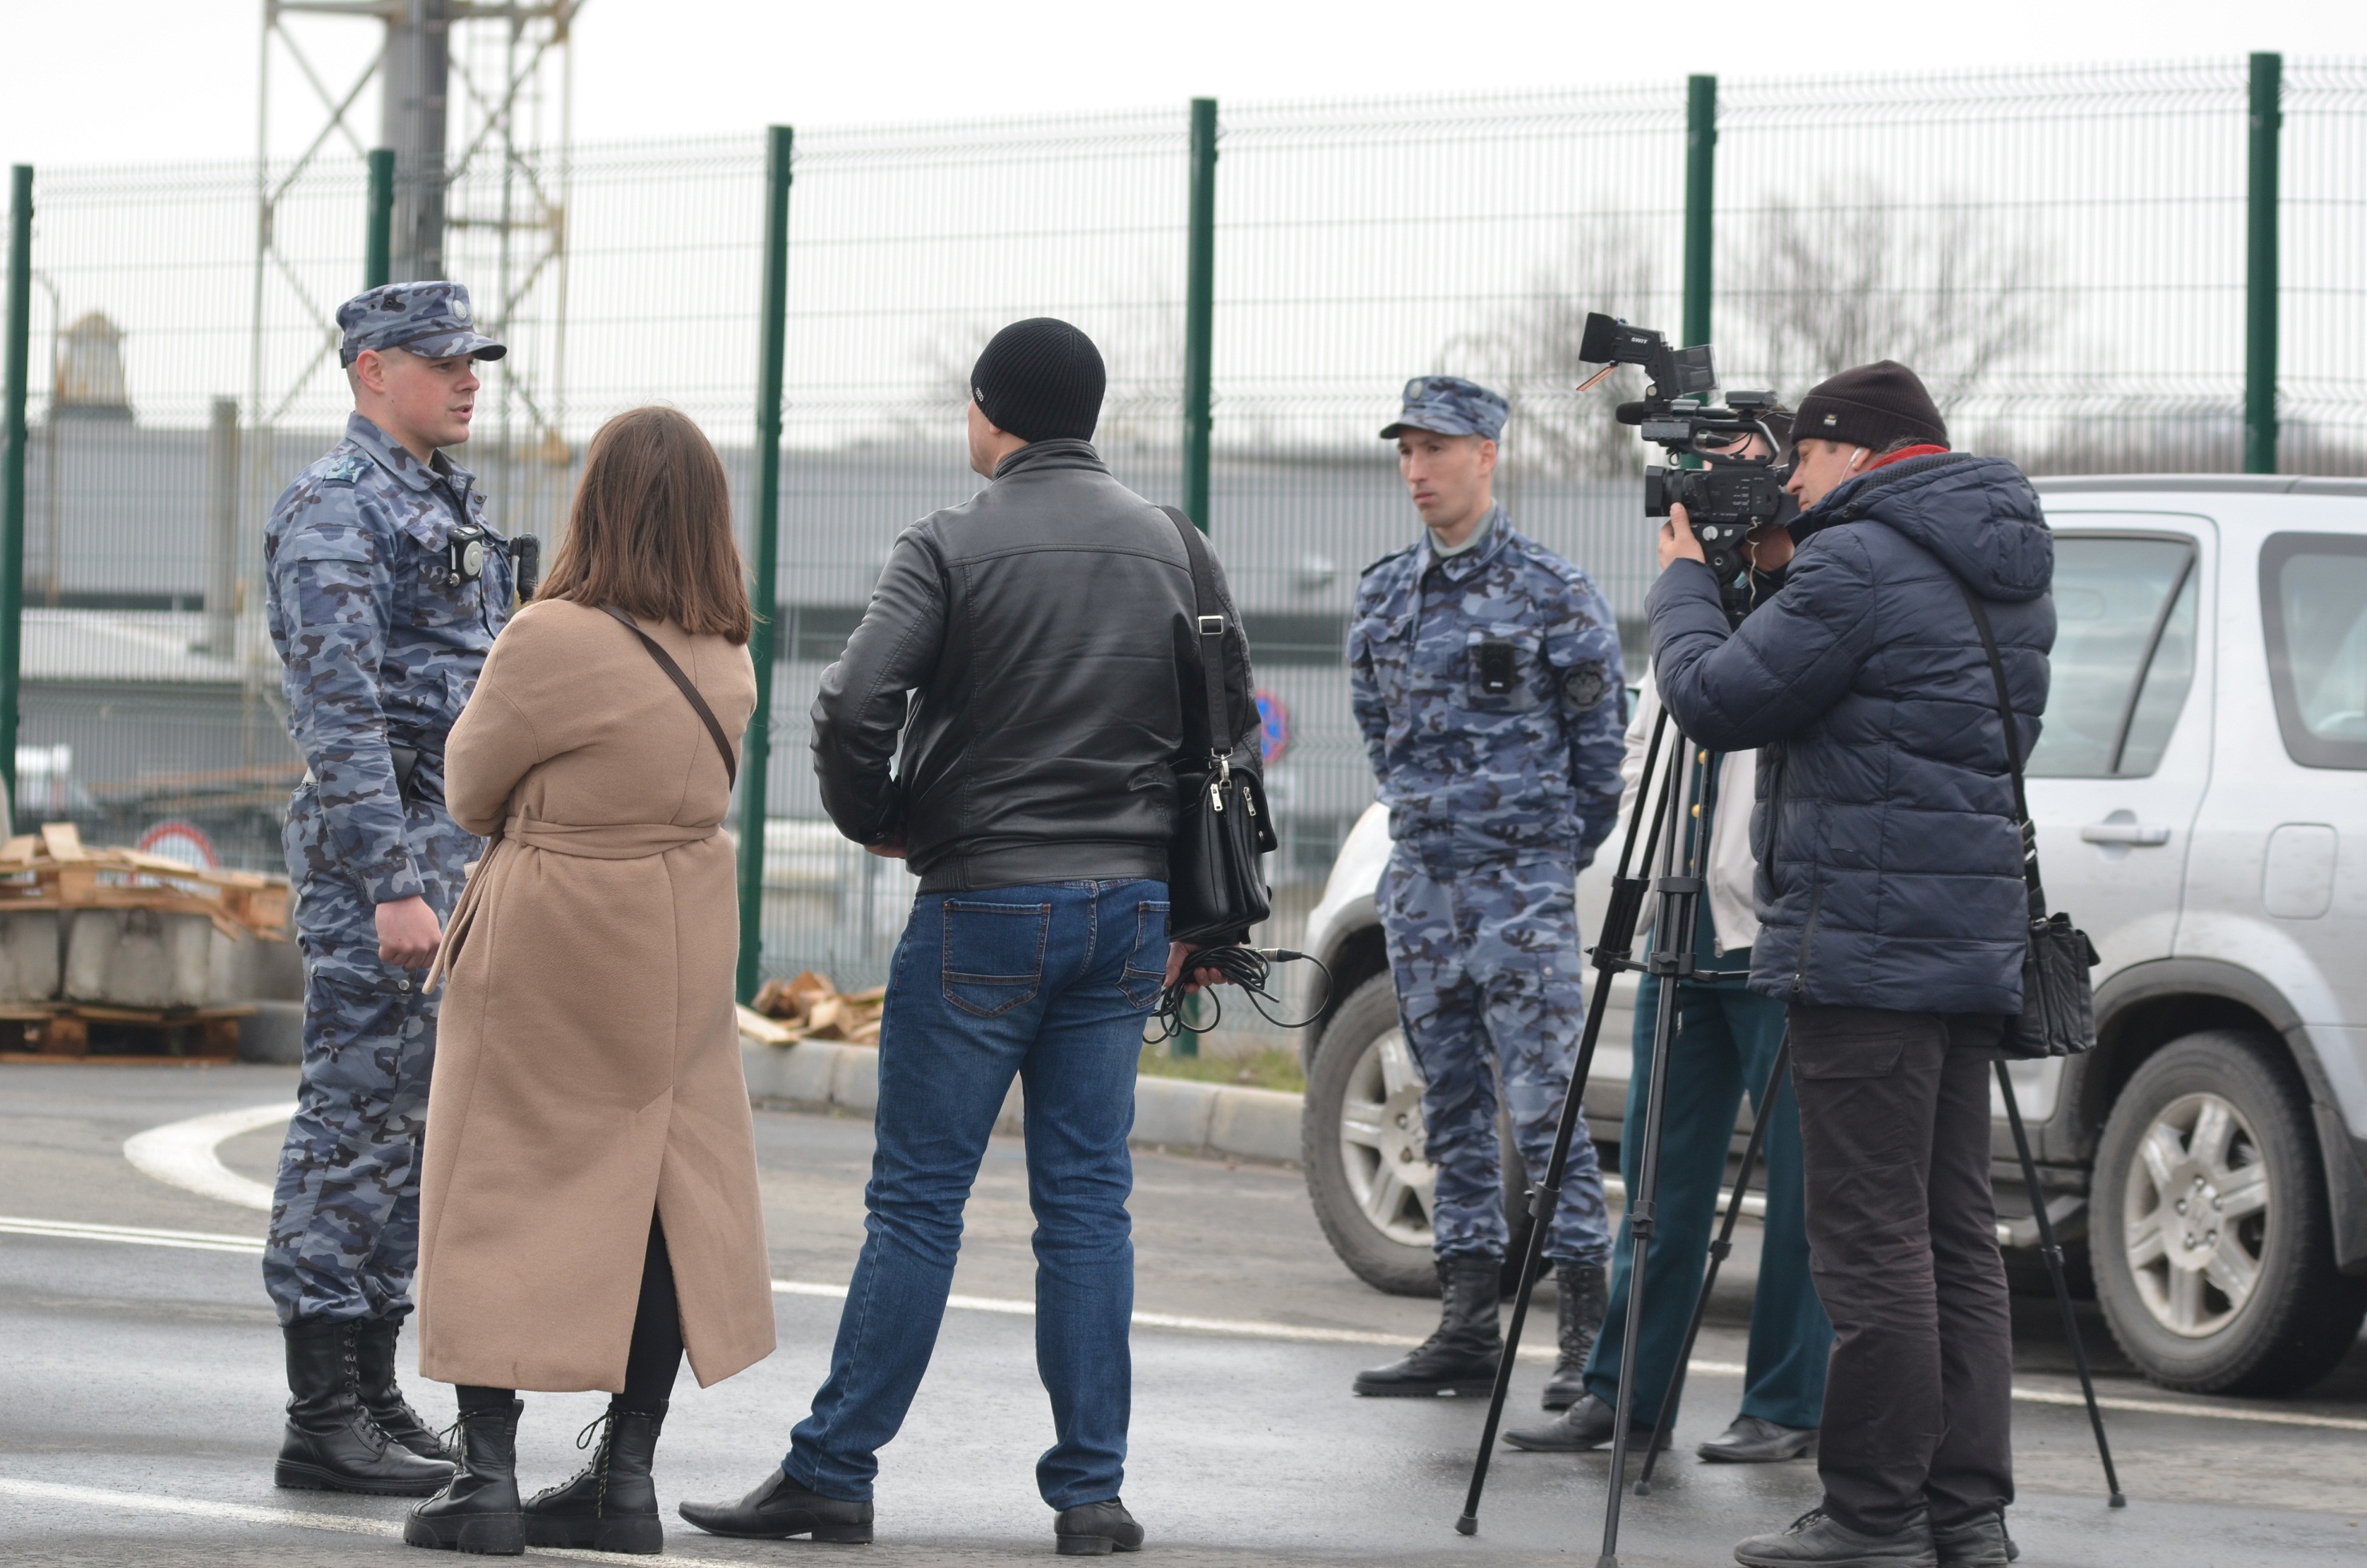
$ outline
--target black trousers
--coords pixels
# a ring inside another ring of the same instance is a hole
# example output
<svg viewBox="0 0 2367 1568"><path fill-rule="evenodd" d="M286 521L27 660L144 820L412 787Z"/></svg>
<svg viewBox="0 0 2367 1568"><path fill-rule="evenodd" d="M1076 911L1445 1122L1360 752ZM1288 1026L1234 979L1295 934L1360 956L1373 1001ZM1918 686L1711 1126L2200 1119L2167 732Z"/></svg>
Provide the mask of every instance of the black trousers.
<svg viewBox="0 0 2367 1568"><path fill-rule="evenodd" d="M662 1226L654 1213L651 1223L634 1325L620 1404L627 1409L648 1413L664 1412L684 1355L674 1280ZM515 1390L460 1385L456 1392L460 1410L506 1409L515 1397Z"/></svg>
<svg viewBox="0 0 2367 1568"><path fill-rule="evenodd" d="M1819 1473L1829 1516L1869 1534L1897 1531L1925 1505L1935 1526L1954 1525L2011 1502L2010 1404L2011 1326L1991 1192L1989 1083L2003 1021L1994 1015L1951 1015L1798 1005L1788 1010L1803 1141L1806 1224L1814 1280L1835 1330L1820 1435Z"/></svg>

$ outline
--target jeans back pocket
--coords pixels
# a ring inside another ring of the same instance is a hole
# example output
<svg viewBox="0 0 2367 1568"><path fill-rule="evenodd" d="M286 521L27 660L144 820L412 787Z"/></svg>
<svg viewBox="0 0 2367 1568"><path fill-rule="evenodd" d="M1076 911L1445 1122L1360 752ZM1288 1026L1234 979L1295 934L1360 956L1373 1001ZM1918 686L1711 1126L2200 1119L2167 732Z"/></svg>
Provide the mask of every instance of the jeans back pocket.
<svg viewBox="0 0 2367 1568"><path fill-rule="evenodd" d="M1146 900L1138 905L1138 923L1133 947L1122 968L1118 985L1130 1005L1146 1009L1155 1005L1163 987L1169 943L1167 937L1170 902Z"/></svg>
<svg viewBox="0 0 2367 1568"><path fill-rule="evenodd" d="M1049 903L1009 904L947 899L944 904L941 984L944 998L953 1005L979 1017L997 1017L1033 1000L1040 991L1051 908Z"/></svg>

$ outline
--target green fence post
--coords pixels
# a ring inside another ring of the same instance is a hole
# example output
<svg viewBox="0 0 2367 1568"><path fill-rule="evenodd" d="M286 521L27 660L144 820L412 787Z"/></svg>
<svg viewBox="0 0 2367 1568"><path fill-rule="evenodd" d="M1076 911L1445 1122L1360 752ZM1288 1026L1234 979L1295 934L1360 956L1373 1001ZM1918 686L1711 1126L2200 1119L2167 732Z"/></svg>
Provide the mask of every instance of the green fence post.
<svg viewBox="0 0 2367 1568"><path fill-rule="evenodd" d="M368 175L364 290L381 287L391 282L391 238L394 196L396 153L391 149L379 148L366 154Z"/></svg>
<svg viewBox="0 0 2367 1568"><path fill-rule="evenodd" d="M2244 468L2247 473L2270 474L2277 471L2277 393L2279 310L2279 198L2282 55L2260 52L2250 55L2248 220Z"/></svg>
<svg viewBox="0 0 2367 1568"><path fill-rule="evenodd" d="M1188 245L1184 393L1183 509L1205 533L1209 527L1210 451L1212 384L1213 283L1217 106L1214 98L1196 98L1191 101Z"/></svg>
<svg viewBox="0 0 2367 1568"><path fill-rule="evenodd" d="M742 1002L752 1002L761 981L763 898L777 587L780 451L782 439L787 295L787 235L793 138L791 127L774 126L768 131L762 283L762 338L760 346L755 491L753 604L757 615L749 642L756 683L756 704L744 736L739 779L741 795L740 895L741 939L736 987Z"/></svg>
<svg viewBox="0 0 2367 1568"><path fill-rule="evenodd" d="M14 821L17 794L17 758L19 721L19 682L22 628L30 284L30 240L33 211L33 167L20 164L12 169L5 382L5 458L0 458L0 783L5 785L12 831L22 826Z"/></svg>
<svg viewBox="0 0 2367 1568"><path fill-rule="evenodd" d="M1713 208L1716 108L1716 77L1695 73L1688 81L1687 150L1682 294L1682 344L1690 346L1712 342Z"/></svg>

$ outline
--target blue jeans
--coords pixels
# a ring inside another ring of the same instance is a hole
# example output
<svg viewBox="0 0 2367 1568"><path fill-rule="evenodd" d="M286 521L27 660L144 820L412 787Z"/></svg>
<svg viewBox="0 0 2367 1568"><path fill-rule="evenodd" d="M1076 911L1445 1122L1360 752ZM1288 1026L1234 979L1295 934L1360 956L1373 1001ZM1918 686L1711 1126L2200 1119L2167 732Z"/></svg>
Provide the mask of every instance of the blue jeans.
<svg viewBox="0 0 2367 1568"><path fill-rule="evenodd" d="M1036 1333L1038 1372L1051 1399L1056 1441L1036 1466L1041 1496L1056 1509L1117 1497L1121 1489L1130 1404L1129 1333L1133 1292L1128 1142L1144 1019L1160 992L1167 951L1167 886L1158 881L1127 880L1023 886L919 897L893 961L882 1022L874 1168L866 1190L866 1235L840 1323L829 1373L782 1464L792 1483L832 1498L869 1500L880 1448L896 1435L923 1374L941 1325L959 1245L963 1209L1014 1073L1024 1085L1025 1145L1037 1262Z"/></svg>

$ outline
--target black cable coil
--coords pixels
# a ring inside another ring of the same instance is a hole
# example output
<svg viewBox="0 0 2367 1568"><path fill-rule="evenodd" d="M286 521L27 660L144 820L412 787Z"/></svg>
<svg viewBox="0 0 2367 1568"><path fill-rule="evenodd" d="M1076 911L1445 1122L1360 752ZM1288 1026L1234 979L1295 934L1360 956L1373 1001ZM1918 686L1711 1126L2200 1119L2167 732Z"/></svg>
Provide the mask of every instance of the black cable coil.
<svg viewBox="0 0 2367 1568"><path fill-rule="evenodd" d="M1158 1039L1170 1042L1182 1034L1207 1034L1221 1023L1222 1010L1212 987L1208 992L1214 1013L1205 1025L1195 1026L1184 1016L1194 975L1206 969L1217 972L1223 982L1239 987L1247 994L1253 1008L1270 1023L1284 1029L1303 1028L1323 1014L1331 1000L1331 976L1328 967L1310 954L1282 949L1256 949L1228 944L1195 952L1186 961L1179 981L1162 989L1153 1015L1159 1025ZM1314 964L1322 976L1322 997L1306 1020L1290 1022L1267 1010L1266 1003L1281 1006L1283 1001L1267 987L1274 964L1303 961Z"/></svg>

